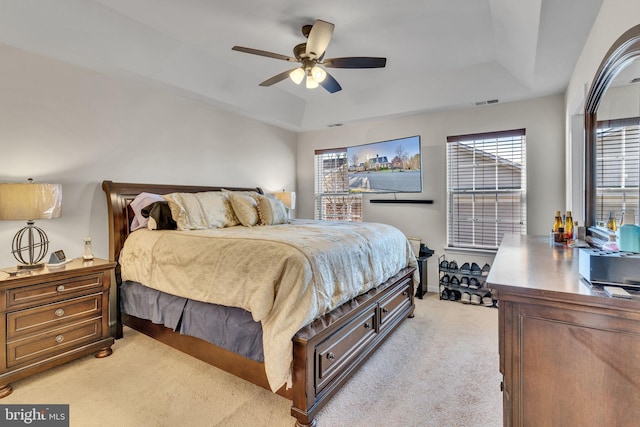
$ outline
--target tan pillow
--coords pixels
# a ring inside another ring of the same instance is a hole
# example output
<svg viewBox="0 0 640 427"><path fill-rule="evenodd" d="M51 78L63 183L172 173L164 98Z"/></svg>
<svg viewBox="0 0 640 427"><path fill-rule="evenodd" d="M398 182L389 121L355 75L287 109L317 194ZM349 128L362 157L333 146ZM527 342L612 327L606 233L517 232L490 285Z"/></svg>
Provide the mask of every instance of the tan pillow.
<svg viewBox="0 0 640 427"><path fill-rule="evenodd" d="M268 225L285 224L290 222L288 211L284 204L279 200L274 197L272 197L256 194L255 196L257 203L258 211L261 225Z"/></svg>
<svg viewBox="0 0 640 427"><path fill-rule="evenodd" d="M232 209L226 193L218 192L201 192L199 193L173 193L165 195L164 198L168 201L172 216L176 222L178 230L208 229L206 228L222 228L228 226L237 225L238 221Z"/></svg>
<svg viewBox="0 0 640 427"><path fill-rule="evenodd" d="M235 215L243 226L254 226L258 224L260 219L258 213L256 199L250 195L246 194L242 194L239 192L228 192L227 194L233 208Z"/></svg>

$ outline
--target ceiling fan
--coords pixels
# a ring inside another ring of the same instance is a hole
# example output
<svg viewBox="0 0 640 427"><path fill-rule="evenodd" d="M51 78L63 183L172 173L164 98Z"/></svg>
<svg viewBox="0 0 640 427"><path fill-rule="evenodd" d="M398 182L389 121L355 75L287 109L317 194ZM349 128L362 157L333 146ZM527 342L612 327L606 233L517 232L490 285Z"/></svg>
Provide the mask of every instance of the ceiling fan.
<svg viewBox="0 0 640 427"><path fill-rule="evenodd" d="M340 85L323 67L332 68L360 69L369 68L383 68L386 64L386 58L378 57L348 57L324 59L325 51L331 39L334 29L334 24L321 20L316 20L313 25L303 25L302 34L307 38L307 42L296 45L293 49L293 57L256 49L238 46L234 46L231 50L293 62L298 62L300 66L280 73L262 82L259 86L270 86L289 77L294 83L299 84L306 78L306 87L312 89L321 86L329 92L334 93L342 89Z"/></svg>

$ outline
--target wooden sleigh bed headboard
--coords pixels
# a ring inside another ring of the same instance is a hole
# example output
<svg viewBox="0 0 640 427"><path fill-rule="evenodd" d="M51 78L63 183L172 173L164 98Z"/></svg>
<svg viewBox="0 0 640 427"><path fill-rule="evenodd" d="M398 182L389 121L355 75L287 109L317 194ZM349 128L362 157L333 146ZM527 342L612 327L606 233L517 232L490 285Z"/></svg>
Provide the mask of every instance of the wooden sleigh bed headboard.
<svg viewBox="0 0 640 427"><path fill-rule="evenodd" d="M163 195L175 192L189 192L220 191L223 189L234 191L255 191L263 195L263 192L261 188L206 186L184 185L127 183L121 183L105 180L102 184L103 189L107 195L108 207L109 231L109 260L118 262L120 251L125 240L130 232L130 227L133 212L128 206L138 194L145 192Z"/></svg>
<svg viewBox="0 0 640 427"><path fill-rule="evenodd" d="M368 358L398 327L407 317L413 317L414 305L413 267L405 267L377 287L347 302L301 329L293 338L292 388L282 387L277 393L292 400L291 415L296 418L296 426L316 426L316 414ZM121 313L118 300L116 337L122 337L122 324L130 327L181 351L264 388L269 389L263 364L246 358L204 341L151 322ZM236 191L254 191L264 194L260 188L122 183L103 181L102 187L107 197L109 225L109 259L117 262L125 240L129 234L133 213L129 205L137 195L143 192L162 194L181 192L219 191L225 189ZM116 272L116 284L121 283Z"/></svg>

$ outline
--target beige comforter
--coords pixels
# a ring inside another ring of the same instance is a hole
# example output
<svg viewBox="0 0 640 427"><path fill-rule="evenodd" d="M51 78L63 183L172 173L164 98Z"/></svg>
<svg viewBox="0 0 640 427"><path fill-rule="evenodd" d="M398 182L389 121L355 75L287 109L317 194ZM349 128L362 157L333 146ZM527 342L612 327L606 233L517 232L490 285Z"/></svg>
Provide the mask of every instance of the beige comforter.
<svg viewBox="0 0 640 427"><path fill-rule="evenodd" d="M391 226L377 223L327 222L294 219L291 224L259 227L231 227L220 229L185 231L152 231L145 229L137 230L127 238L120 258L122 279L135 281L164 292L200 301L242 308L252 313L254 320L262 322L265 369L271 389L276 392L283 384L291 385L292 338L299 329L348 300L380 284L406 266L417 266L410 244L403 233Z"/></svg>

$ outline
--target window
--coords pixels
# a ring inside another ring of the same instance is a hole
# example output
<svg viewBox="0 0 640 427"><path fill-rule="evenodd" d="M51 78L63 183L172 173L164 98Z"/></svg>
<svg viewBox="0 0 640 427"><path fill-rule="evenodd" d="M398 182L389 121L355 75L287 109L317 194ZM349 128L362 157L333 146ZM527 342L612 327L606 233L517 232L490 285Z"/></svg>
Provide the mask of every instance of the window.
<svg viewBox="0 0 640 427"><path fill-rule="evenodd" d="M526 233L526 208L525 129L515 130L480 134L447 137L447 222L449 247L488 249L497 249L505 233Z"/></svg>
<svg viewBox="0 0 640 427"><path fill-rule="evenodd" d="M639 183L640 171L640 127L638 118L620 119L598 122L596 134L596 223L606 222L610 214L613 214L619 225L624 212L634 211L636 222L638 222L639 201L640 191Z"/></svg>
<svg viewBox="0 0 640 427"><path fill-rule="evenodd" d="M331 220L362 221L362 196L358 194L349 194L348 185L348 165L346 148L341 149L321 150L315 151L315 219L322 220Z"/></svg>

